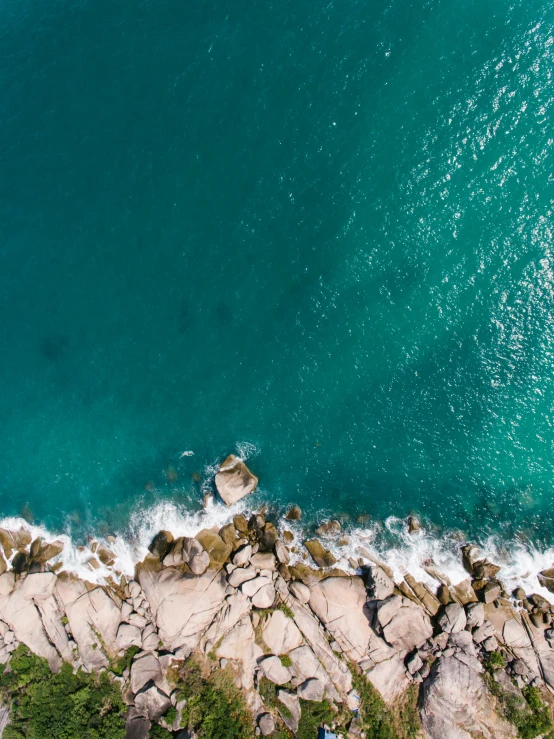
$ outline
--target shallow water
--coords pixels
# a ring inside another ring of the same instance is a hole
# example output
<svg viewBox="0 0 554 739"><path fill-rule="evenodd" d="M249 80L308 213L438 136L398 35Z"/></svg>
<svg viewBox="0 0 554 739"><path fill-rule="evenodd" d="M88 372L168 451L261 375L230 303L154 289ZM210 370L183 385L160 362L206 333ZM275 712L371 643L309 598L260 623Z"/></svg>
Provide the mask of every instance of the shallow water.
<svg viewBox="0 0 554 739"><path fill-rule="evenodd" d="M165 499L191 511L210 479L216 460L238 450L261 478L260 495L281 506L297 501L311 516L369 513L375 521L417 512L439 536L454 530L485 540L492 533L508 549L516 536L546 551L552 542L553 402L552 126L553 6L529 0L466 3L340 0L324 5L302 2L205 3L7 0L0 8L0 350L0 514L29 516L58 531L124 530L134 516Z"/></svg>

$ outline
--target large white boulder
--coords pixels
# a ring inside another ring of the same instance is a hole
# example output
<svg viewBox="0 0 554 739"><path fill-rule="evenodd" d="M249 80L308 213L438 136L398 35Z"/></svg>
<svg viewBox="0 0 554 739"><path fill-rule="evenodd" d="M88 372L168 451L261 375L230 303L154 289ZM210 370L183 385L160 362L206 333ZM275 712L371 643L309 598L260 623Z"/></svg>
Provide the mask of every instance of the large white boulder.
<svg viewBox="0 0 554 739"><path fill-rule="evenodd" d="M422 645L434 632L429 618L422 608L406 598L394 595L378 603L375 613L376 625L386 642L398 651L409 651Z"/></svg>
<svg viewBox="0 0 554 739"><path fill-rule="evenodd" d="M282 664L280 658L274 655L270 655L259 660L258 664L264 675L270 680L276 684L283 685L289 682L292 676L290 670Z"/></svg>
<svg viewBox="0 0 554 739"><path fill-rule="evenodd" d="M273 654L280 655L285 654L300 646L303 640L302 635L293 620L287 617L280 609L271 614L266 623L263 629L263 639Z"/></svg>
<svg viewBox="0 0 554 739"><path fill-rule="evenodd" d="M215 484L219 494L228 507L254 491L258 483L258 478L252 474L242 460L231 454L224 461L220 466L215 477Z"/></svg>

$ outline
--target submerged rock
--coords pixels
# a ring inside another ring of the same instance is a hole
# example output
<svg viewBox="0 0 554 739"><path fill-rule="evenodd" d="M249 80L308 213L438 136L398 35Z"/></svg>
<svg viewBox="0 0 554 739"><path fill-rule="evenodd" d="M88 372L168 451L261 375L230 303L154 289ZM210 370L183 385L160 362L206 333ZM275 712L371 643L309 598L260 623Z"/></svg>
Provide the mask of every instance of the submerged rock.
<svg viewBox="0 0 554 739"><path fill-rule="evenodd" d="M215 478L215 484L219 494L227 506L231 505L254 491L258 483L258 478L252 474L242 460L231 454L225 460L220 466Z"/></svg>
<svg viewBox="0 0 554 739"><path fill-rule="evenodd" d="M294 520L292 521L300 520L302 516L302 511L298 505L293 505L288 511L284 517L288 520Z"/></svg>

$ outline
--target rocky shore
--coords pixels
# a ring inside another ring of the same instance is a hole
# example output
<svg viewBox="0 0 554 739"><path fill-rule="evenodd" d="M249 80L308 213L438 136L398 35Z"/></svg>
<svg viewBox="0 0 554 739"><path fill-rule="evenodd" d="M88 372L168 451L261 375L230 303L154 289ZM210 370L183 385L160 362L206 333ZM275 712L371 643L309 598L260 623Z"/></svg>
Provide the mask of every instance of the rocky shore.
<svg viewBox="0 0 554 739"><path fill-rule="evenodd" d="M407 574L401 580L369 551L360 546L358 559L340 562L327 549L326 542L343 536L339 522L329 521L318 529L318 536L306 541L300 557L291 552L292 535L258 513L237 516L220 530L204 529L191 538L174 538L170 531L160 531L151 542L149 555L137 565L134 580L116 573L110 540L92 543L95 558L114 573L102 585L92 584L60 568L61 543L32 539L27 530L0 531L0 662L9 670L10 657L21 643L47 661L52 671L59 671L63 662L89 673L105 671L119 684L126 708L127 739L146 739L157 724L181 739L194 736L194 728L183 726L187 703L179 686L182 665L194 657L205 670L224 670L240 690L251 717L251 734L296 735L306 706L324 703L330 710L324 723L330 731L354 737L373 736L360 686L366 682L391 710L410 692L416 695L417 726L410 735L436 739L518 737L517 710L530 717L529 689L546 716L554 689L554 607L539 594L504 591L501 569L468 544L459 550L468 579L454 585L431 564L428 569L437 582L435 590ZM254 490L256 480L241 461L229 458L223 463L215 484L228 505ZM543 585L554 591L554 570L541 573ZM291 520L302 515L297 507L288 513ZM127 660L121 674L113 666ZM416 518L405 525L417 530Z"/></svg>

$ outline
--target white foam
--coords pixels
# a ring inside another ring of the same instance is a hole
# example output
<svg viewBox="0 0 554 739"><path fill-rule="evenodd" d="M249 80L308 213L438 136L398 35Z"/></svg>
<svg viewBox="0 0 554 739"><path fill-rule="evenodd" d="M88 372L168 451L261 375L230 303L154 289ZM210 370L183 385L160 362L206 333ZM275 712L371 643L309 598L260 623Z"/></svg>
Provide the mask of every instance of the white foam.
<svg viewBox="0 0 554 739"><path fill-rule="evenodd" d="M22 527L30 532L33 538L39 536L48 542L57 539L64 541L64 550L52 563L61 561L64 568L91 582L102 583L116 571L132 577L136 563L146 556L149 544L156 533L163 529L170 531L174 536L193 536L204 528L219 528L230 521L238 513L251 514L246 498L229 508L218 502L213 503L206 509L192 511L183 505L167 499L147 508L138 506L132 511L125 531L114 532L117 537L115 543L110 543L99 537L97 541L111 549L117 559L111 570L102 565L97 569L91 569L88 560L94 556L90 544L77 545L68 533L54 534L42 526L31 525L19 517L6 518L0 521L1 528L16 530ZM350 538L347 546L339 547L336 540L328 539L324 543L337 558L337 566L352 572L348 559L361 557L360 546L384 562L392 569L396 580L401 581L407 572L435 589L438 583L424 567L430 562L455 585L469 576L462 565L460 547L465 543L456 532L439 534L426 528L409 535L405 520L391 517L383 523L346 527L344 533ZM554 548L540 549L521 540L507 542L498 535L477 543L484 557L501 566L500 578L509 592L520 585L528 593L538 593L553 602L553 595L540 585L537 576L540 571L554 566ZM307 536L303 521L288 521L283 518L277 523L281 534L285 529L293 532L294 540L292 546L298 550L291 555L292 563L303 560L301 543Z"/></svg>

